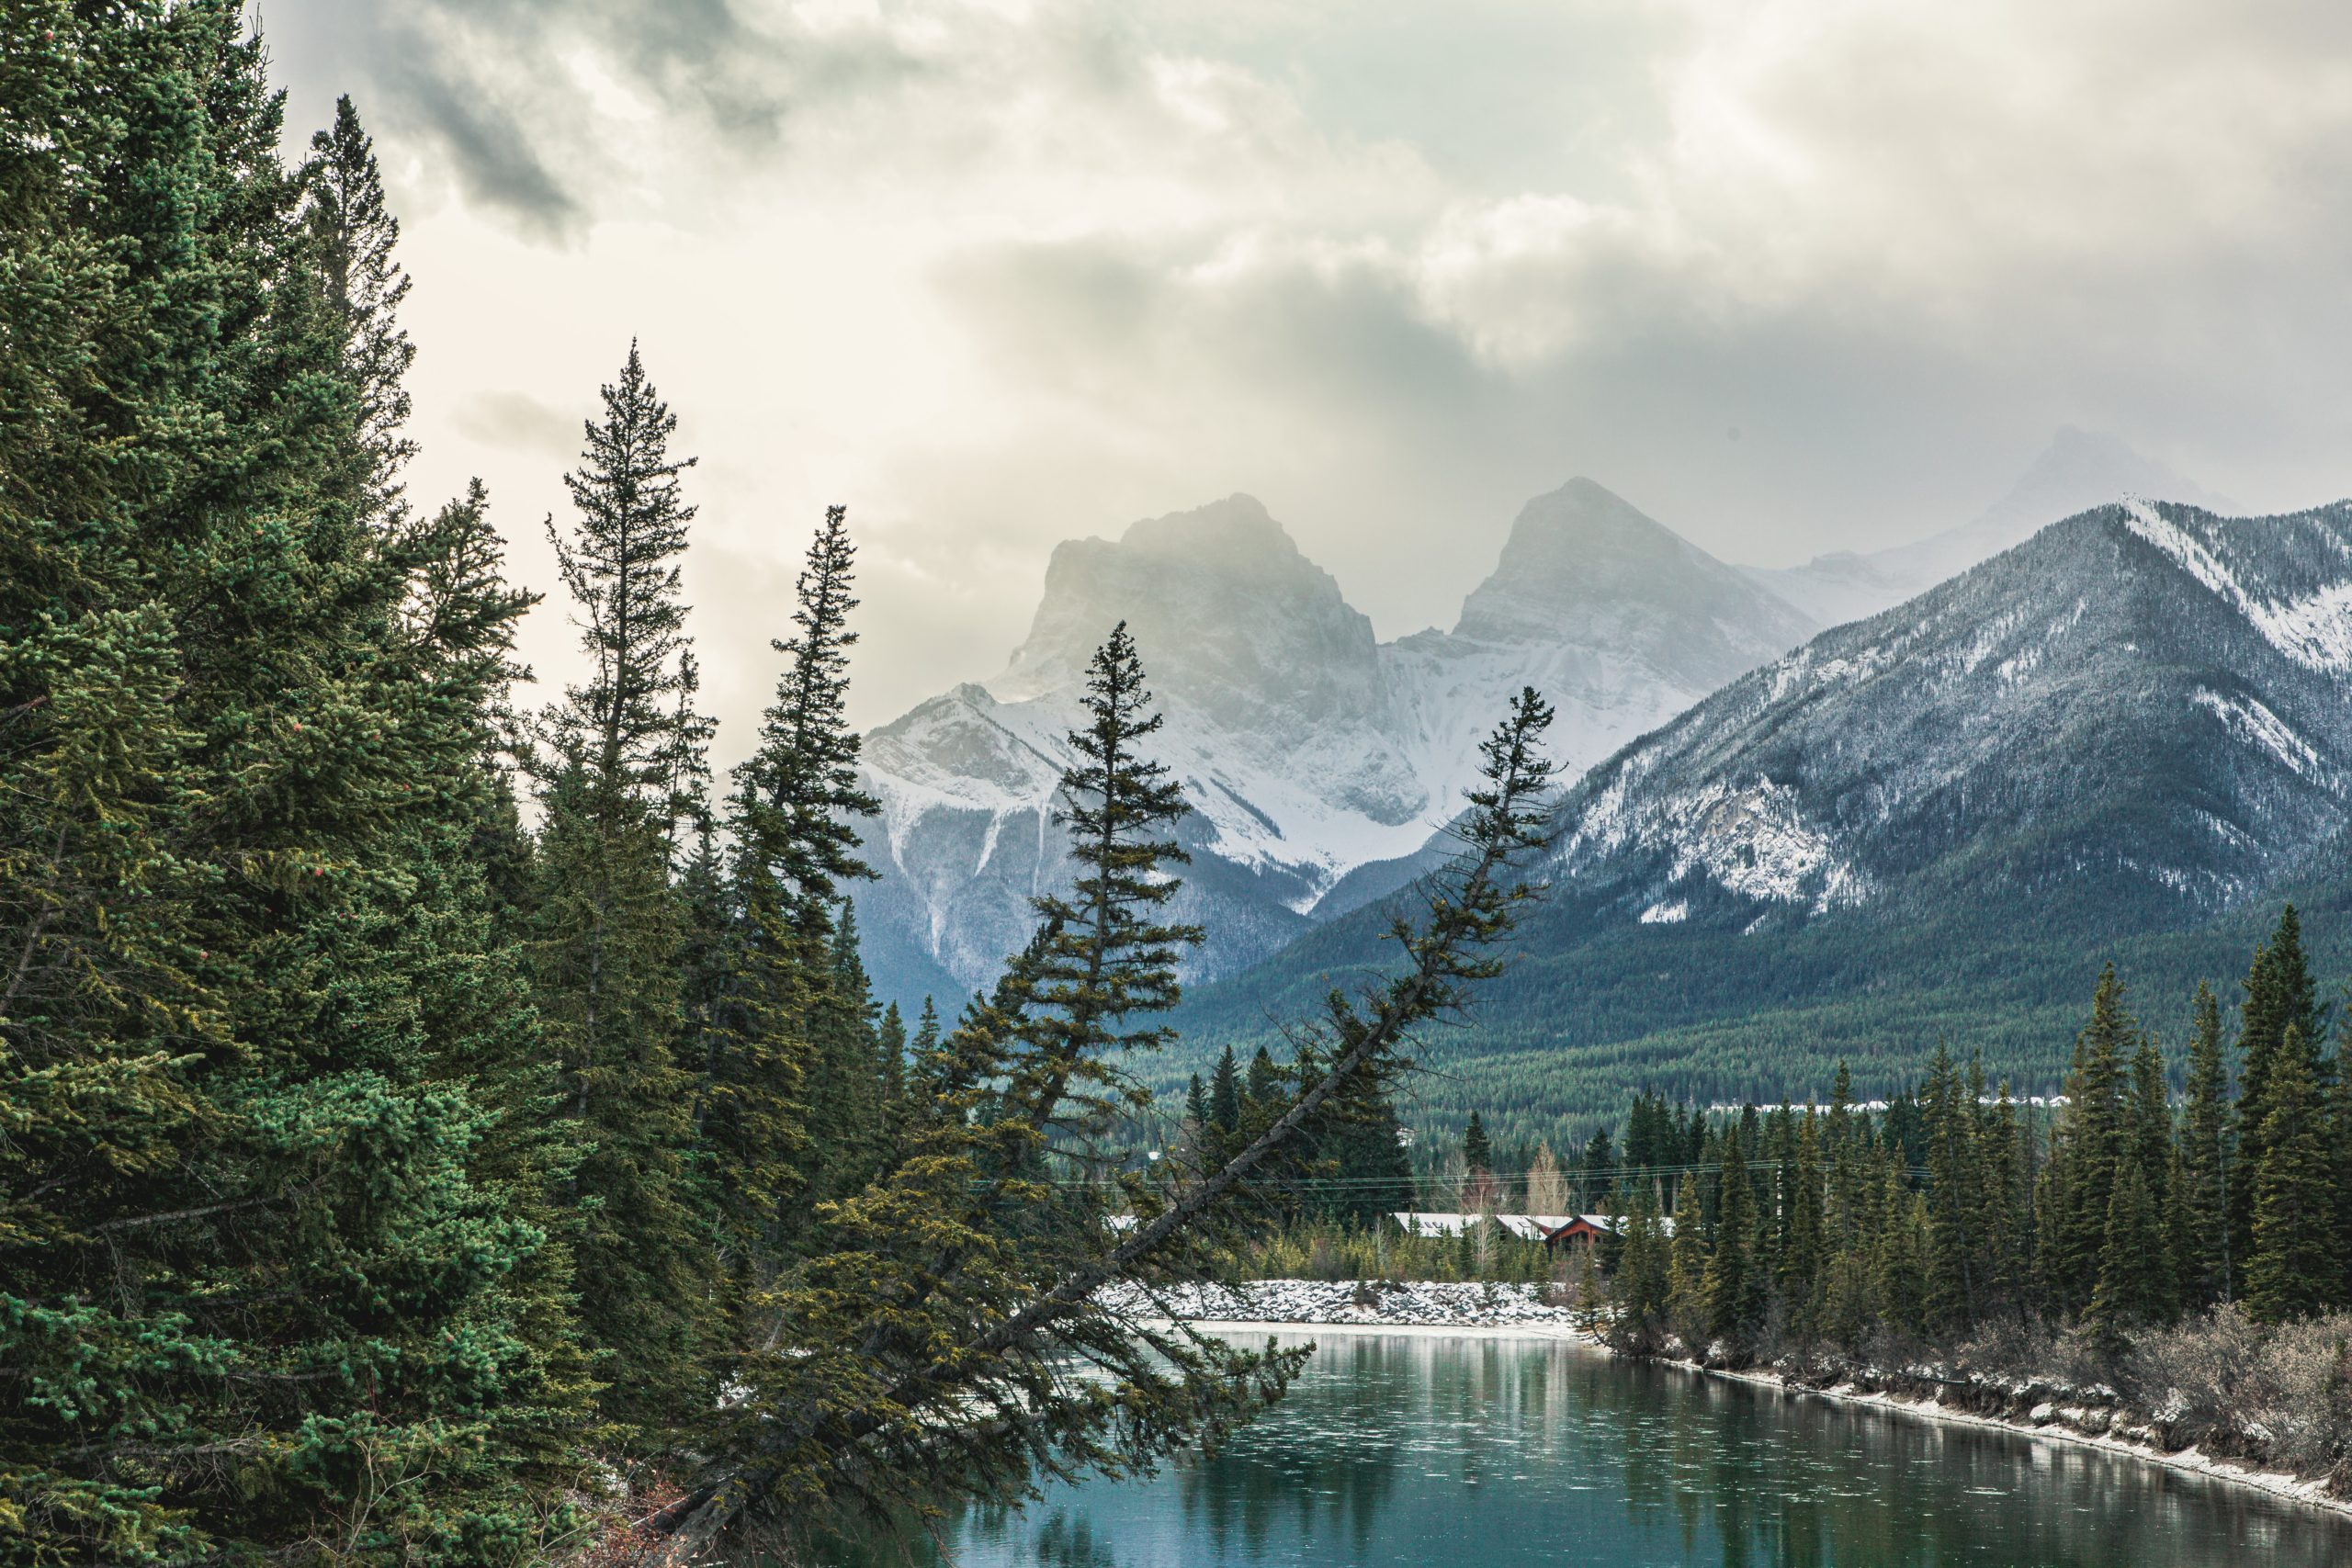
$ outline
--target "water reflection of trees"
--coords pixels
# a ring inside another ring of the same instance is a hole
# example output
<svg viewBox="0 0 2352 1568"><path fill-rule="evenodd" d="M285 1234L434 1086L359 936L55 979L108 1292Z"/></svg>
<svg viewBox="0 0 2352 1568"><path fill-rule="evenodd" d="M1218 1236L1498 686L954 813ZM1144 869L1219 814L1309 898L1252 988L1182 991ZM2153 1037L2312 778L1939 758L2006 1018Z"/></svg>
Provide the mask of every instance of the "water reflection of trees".
<svg viewBox="0 0 2352 1568"><path fill-rule="evenodd" d="M1699 1562L1710 1534L1726 1568L1866 1562L1906 1568L1960 1562L2095 1568L2193 1562L2326 1563L2344 1538L2331 1520L2299 1532L2296 1518L2262 1498L2155 1471L2130 1459L2015 1436L1776 1393L1660 1369L1644 1369L1636 1376L1595 1378L1590 1393L1614 1401L1624 1436L1623 1485L1628 1523L1652 1528L1670 1517L1687 1561Z"/></svg>
<svg viewBox="0 0 2352 1568"><path fill-rule="evenodd" d="M1091 1483L1024 1511L967 1516L959 1538L971 1568L1112 1568L1118 1562L1491 1563L1573 1561L1808 1567L1858 1563L2132 1568L2209 1562L2303 1568L2352 1560L2342 1523L2096 1452L1765 1391L1535 1342L1332 1337L1288 1401L1212 1458L1131 1485Z"/></svg>
<svg viewBox="0 0 2352 1568"><path fill-rule="evenodd" d="M1206 1537L1216 1560L1250 1562L1265 1556L1276 1520L1287 1523L1299 1540L1345 1540L1358 1555L1368 1550L1396 1493L1398 1467L1432 1386L1425 1358L1410 1354L1419 1342L1340 1337L1318 1348L1313 1378L1293 1390L1278 1417L1245 1431L1211 1462L1187 1466L1178 1475L1180 1500L1188 1529Z"/></svg>

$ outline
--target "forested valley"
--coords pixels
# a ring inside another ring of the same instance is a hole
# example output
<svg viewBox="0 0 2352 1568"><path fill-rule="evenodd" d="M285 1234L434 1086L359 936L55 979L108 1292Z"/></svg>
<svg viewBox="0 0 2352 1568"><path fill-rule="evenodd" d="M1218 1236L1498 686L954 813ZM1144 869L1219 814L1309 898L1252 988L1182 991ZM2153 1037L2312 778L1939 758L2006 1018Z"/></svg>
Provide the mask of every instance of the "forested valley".
<svg viewBox="0 0 2352 1568"><path fill-rule="evenodd" d="M1204 934L1173 917L1183 794L1155 757L1148 647L1105 625L1057 805L1076 875L1034 900L1034 932L985 994L877 1007L859 955L860 738L849 720L858 550L845 507L812 518L792 602L775 606L771 704L741 764L718 770L682 569L695 536L695 456L624 322L570 472L548 602L509 579L489 492L411 493L409 284L370 136L350 98L293 158L266 48L235 0L0 0L0 1560L15 1564L596 1564L819 1561L843 1534L910 1542L963 1504L1015 1502L1057 1479L1134 1476L1217 1442L1283 1394L1310 1351L1216 1337L1154 1307L1165 1289L1256 1277L1510 1281L1543 1291L1624 1352L1834 1377L1901 1363L2113 1383L2191 1440L2352 1480L2352 1008L2325 1000L2294 908L2277 918L2235 999L2199 987L2177 1060L2136 1020L2114 969L2098 979L2060 1100L2019 1098L1953 1040L1917 1083L1856 1086L1841 1066L1826 1105L1726 1106L1618 1089L1540 1117L1514 1102L1413 1140L1405 1096L1535 899L1553 779L1534 689L1498 715L1447 864L1396 906L1385 966L1165 1093L1179 961ZM531 613L569 616L587 673L550 694L518 662L515 628ZM1488 1216L1594 1214L1593 1245L1551 1255ZM1442 1241L1397 1232L1397 1210L1452 1211ZM1532 1129L1608 1124L1556 1154ZM2292 1428L2249 1435L2254 1409L2302 1411Z"/></svg>

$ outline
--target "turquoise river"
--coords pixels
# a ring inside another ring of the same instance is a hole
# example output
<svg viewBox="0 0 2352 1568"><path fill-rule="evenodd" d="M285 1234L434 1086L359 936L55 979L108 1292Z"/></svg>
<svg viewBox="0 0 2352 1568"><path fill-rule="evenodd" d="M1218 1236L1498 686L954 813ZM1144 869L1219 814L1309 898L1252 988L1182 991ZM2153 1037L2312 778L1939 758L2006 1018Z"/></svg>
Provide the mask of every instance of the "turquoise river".
<svg viewBox="0 0 2352 1568"><path fill-rule="evenodd" d="M2352 1564L2352 1517L2076 1445L1805 1397L1611 1358L1586 1346L1546 1338L1329 1334L1289 1397L1209 1458L1177 1464L1148 1479L1057 1485L1019 1510L975 1510L948 1524L938 1561L970 1568L1203 1568L1212 1564L1352 1567L1514 1568L1518 1565L1984 1565L1987 1568L2305 1568Z"/></svg>

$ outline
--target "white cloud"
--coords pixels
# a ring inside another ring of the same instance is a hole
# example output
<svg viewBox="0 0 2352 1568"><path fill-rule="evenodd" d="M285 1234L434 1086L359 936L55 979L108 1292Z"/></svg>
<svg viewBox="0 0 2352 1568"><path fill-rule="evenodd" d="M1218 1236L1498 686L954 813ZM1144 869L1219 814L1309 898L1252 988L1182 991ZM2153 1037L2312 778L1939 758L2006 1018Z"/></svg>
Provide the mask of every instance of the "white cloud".
<svg viewBox="0 0 2352 1568"><path fill-rule="evenodd" d="M546 584L536 521L562 502L548 432L586 413L633 333L700 455L704 662L739 747L752 727L797 552L825 502L848 501L869 543L860 714L870 721L993 664L1021 634L1052 542L1243 488L1263 496L1387 633L1449 617L1523 497L1586 470L1719 552L1770 559L1917 534L1974 511L2062 421L2114 430L2219 491L2280 505L2352 487L2341 269L2352 218L2336 186L2352 119L2352 6L2280 2L1767 0L1743 6L1487 0L1366 10L1314 0L818 3L279 0L267 17L303 125L349 88L380 134L408 226L426 494L484 470L526 570ZM560 672L568 634L551 614L532 633L542 671Z"/></svg>

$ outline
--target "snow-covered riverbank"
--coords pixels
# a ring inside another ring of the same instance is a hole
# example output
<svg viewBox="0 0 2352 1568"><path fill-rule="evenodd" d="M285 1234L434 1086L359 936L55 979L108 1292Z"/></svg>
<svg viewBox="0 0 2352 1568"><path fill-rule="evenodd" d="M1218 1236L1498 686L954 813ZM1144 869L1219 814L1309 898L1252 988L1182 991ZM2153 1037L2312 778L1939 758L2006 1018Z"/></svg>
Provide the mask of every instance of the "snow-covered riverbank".
<svg viewBox="0 0 2352 1568"><path fill-rule="evenodd" d="M1570 1310L1544 1303L1536 1287L1528 1285L1273 1280L1240 1285L1188 1285L1150 1292L1125 1284L1104 1293L1106 1302L1141 1315L1191 1322L1228 1330L1304 1338L1319 1332L1524 1337L1572 1340L1601 1353L1615 1353L1596 1335L1578 1326ZM2087 1389L2065 1399L2019 1396L2020 1411L1970 1409L1960 1400L1983 1398L1990 1383L1951 1387L1897 1373L1869 1375L1820 1386L1792 1380L1772 1368L1734 1370L1666 1359L1660 1364L1779 1392L1790 1398L1816 1398L1863 1405L1903 1416L2003 1430L2039 1440L2094 1448L2351 1516L2352 1500L2330 1495L2324 1480L2264 1470L2188 1448L2166 1451L2147 1427L2117 1425L2118 1414Z"/></svg>
<svg viewBox="0 0 2352 1568"><path fill-rule="evenodd" d="M1112 1307L1147 1316L1207 1323L1375 1328L1444 1328L1469 1331L1541 1330L1555 1337L1577 1334L1568 1310L1542 1302L1537 1288L1530 1285L1435 1282L1404 1283L1271 1280L1231 1287L1215 1284L1176 1286L1151 1292L1125 1284L1109 1288L1100 1299Z"/></svg>

